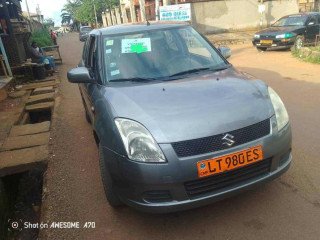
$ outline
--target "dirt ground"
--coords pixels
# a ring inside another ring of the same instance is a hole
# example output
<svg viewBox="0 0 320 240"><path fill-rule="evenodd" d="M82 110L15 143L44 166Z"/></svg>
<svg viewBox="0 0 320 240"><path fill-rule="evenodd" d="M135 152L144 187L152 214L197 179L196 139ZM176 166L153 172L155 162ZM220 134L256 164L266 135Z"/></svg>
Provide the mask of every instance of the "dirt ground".
<svg viewBox="0 0 320 240"><path fill-rule="evenodd" d="M229 61L240 69L267 82L281 95L288 109L293 129L293 165L287 173L273 182L229 199L201 208L172 214L160 215L145 214L126 207L116 210L112 209L106 201L100 177L98 162L98 153L90 126L86 122L79 92L77 85L67 83L66 73L70 68L75 67L80 59L82 46L76 34L72 33L62 37L59 42L64 62L60 69L62 81L58 106L54 115L51 148L52 153L45 180L45 195L43 201L42 222L62 221L83 222L95 222L95 229L46 229L41 231L40 239L119 239L123 240L178 239L291 239L316 240L320 238L320 174L319 148L320 136L319 132L320 118L320 67L294 59L288 51L269 51L262 54L248 44L244 45L232 46L233 54Z"/></svg>

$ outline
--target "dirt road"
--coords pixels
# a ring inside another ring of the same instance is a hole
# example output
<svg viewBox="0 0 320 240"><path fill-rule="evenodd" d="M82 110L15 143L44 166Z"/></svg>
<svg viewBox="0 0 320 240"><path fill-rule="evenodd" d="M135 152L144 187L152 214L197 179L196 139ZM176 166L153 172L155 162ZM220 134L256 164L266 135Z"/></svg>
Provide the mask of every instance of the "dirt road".
<svg viewBox="0 0 320 240"><path fill-rule="evenodd" d="M60 69L62 81L60 88L61 94L54 118L51 149L53 154L48 167L45 186L46 190L43 205L43 221L51 223L52 221L95 222L95 229L49 229L41 231L41 239L119 239L123 240L178 239L190 240L201 239L305 239L320 239L320 163L319 159L320 125L320 66L300 62L292 58L289 52L273 52L259 53L249 45L233 46L233 55L230 60L235 66L246 72L264 80L280 93L287 106L291 118L293 130L293 151L294 161L290 170L279 179L257 189L211 205L190 211L164 215L155 215L140 213L126 206L116 211L109 206L105 198L98 165L98 153L90 127L86 122L79 92L77 85L69 84L66 79L66 71L77 64L81 55L81 45L75 33L63 36L59 43L64 63Z"/></svg>

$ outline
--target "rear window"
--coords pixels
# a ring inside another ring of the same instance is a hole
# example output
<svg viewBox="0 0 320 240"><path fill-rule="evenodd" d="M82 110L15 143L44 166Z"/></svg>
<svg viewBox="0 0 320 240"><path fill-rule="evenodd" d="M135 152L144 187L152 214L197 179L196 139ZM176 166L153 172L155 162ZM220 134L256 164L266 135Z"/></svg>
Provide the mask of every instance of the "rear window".
<svg viewBox="0 0 320 240"><path fill-rule="evenodd" d="M80 31L83 32L89 32L93 29L90 27L82 27Z"/></svg>

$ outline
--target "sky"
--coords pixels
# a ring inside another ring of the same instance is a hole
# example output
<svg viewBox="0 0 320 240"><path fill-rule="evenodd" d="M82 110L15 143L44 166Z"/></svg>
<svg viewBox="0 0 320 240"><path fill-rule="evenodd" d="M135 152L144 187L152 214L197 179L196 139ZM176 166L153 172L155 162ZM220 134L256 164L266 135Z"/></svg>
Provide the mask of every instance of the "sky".
<svg viewBox="0 0 320 240"><path fill-rule="evenodd" d="M36 13L36 8L38 3L39 4L41 12L45 19L47 18L51 18L55 21L55 26L60 26L61 24L61 19L60 14L61 16L61 10L66 2L66 0L27 0L29 8L30 13ZM21 4L23 12L24 11L26 11L26 0L22 0Z"/></svg>

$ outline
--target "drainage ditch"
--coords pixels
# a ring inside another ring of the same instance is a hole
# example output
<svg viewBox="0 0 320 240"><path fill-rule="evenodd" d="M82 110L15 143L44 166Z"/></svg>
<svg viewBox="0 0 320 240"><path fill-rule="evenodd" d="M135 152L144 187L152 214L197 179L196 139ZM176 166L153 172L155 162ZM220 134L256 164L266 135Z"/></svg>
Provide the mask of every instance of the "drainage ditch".
<svg viewBox="0 0 320 240"><path fill-rule="evenodd" d="M46 167L42 166L37 166L25 172L11 175L0 178L0 239L27 239L29 240L38 239L39 228L24 228L24 223L29 223L34 224L40 221L43 181L43 177ZM52 114L52 108L44 109L39 111L25 112L17 123L17 125L35 124L47 121L51 122Z"/></svg>

